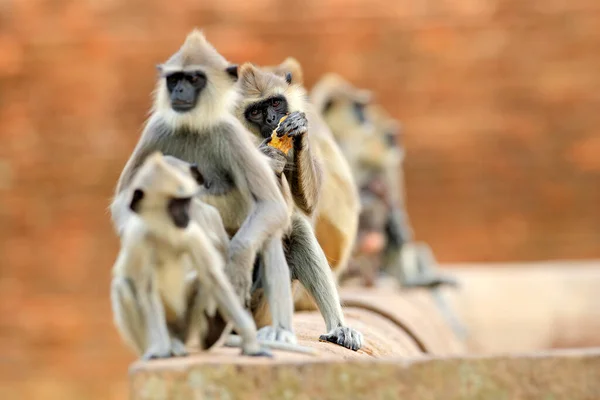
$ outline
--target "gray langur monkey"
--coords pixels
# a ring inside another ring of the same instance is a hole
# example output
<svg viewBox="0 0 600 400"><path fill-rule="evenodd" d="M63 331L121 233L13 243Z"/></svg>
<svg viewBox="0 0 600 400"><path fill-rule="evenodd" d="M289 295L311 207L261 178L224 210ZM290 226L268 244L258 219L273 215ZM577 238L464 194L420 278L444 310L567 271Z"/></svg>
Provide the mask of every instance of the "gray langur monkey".
<svg viewBox="0 0 600 400"><path fill-rule="evenodd" d="M197 330L200 336L200 347L205 350L216 344L221 336L225 337L225 346L242 347L242 354L256 356L270 356L270 352L260 346L303 353L314 353L313 349L281 342L257 341L254 321L241 304L223 271L228 239L217 210L197 199L199 188L203 183L203 178L196 167L170 156L164 157L158 152L149 156L136 175L129 190L127 200L133 214L124 228L120 253L114 266L111 294L115 323L124 340L144 359L187 355L185 344L191 332ZM213 324L218 312L218 318L225 318L227 325L220 333ZM233 328L241 334L227 336Z"/></svg>
<svg viewBox="0 0 600 400"><path fill-rule="evenodd" d="M153 110L139 140L118 181L115 199L111 207L113 221L119 233L126 224L128 212L118 198L130 184L133 176L148 155L157 151L197 165L205 180L203 192L200 199L216 208L231 239L227 253L225 271L242 303L246 306L250 299L253 266L258 253L262 258L264 287L272 315L272 324L261 328L258 333L258 338L297 343L292 326L293 302L290 284L290 273L285 257L281 238L290 223L287 205L267 160L253 144L247 131L232 113L238 98L236 89L237 71L205 38L199 30L194 30L187 37L180 49L159 67L160 75L156 86Z"/></svg>
<svg viewBox="0 0 600 400"><path fill-rule="evenodd" d="M403 287L434 287L445 284L455 286L456 280L433 271L436 263L430 248L425 243L413 243L413 235L405 205L402 169L404 150L399 139L401 126L379 106L372 103L371 91L357 88L336 74L326 74L314 87L311 93L311 99L322 114L348 159L359 185L363 207L359 230L382 230L387 240L382 253L382 266L399 280Z"/></svg>
<svg viewBox="0 0 600 400"><path fill-rule="evenodd" d="M194 198L198 191L198 184L191 176L199 171L192 166L187 175L167 163L159 152L148 156L131 183L126 199L133 214L128 218L121 235L121 250L114 265L111 295L115 323L124 340L144 359L161 358L187 355L185 343L192 328L196 325L200 332L202 345L208 333L208 318L214 316L218 308L227 321L231 321L242 338L241 344L243 355L270 355L259 346L256 336L256 327L250 315L243 308L223 270L224 260L222 252L214 245L215 237L208 237L211 228L218 234L220 221L216 220L203 226L197 222L200 214L204 216L204 223L216 215L196 210L203 205Z"/></svg>
<svg viewBox="0 0 600 400"><path fill-rule="evenodd" d="M355 351L362 347L363 339L362 334L345 324L335 279L324 252L316 238L312 223L313 214L317 208L322 184L320 163L314 158L309 140L311 134L316 135L322 133L317 130L309 132L312 128L311 113L304 107L307 103L306 94L301 85L292 82L292 72L283 67L280 73L267 71L248 63L240 67L238 75L242 99L237 110L238 117L256 137L256 143L262 141L259 148L277 164L282 177L288 177L292 197L295 205L292 215L292 225L288 234L284 235L285 254L290 268L292 279L300 282L314 300L325 321L327 333L320 336L319 340L335 343ZM288 155L277 149L268 145L274 130L279 136L286 135L292 138L292 150ZM260 312L261 304L259 300L254 306L254 315L259 327L263 322ZM283 116L288 116L283 122L279 123ZM337 193L341 196L353 193ZM343 197L339 201L343 203Z"/></svg>
<svg viewBox="0 0 600 400"><path fill-rule="evenodd" d="M429 288L446 319L460 338L464 338L466 330L440 292L439 286L458 286L456 279L441 273L437 269L437 263L430 248L426 243L413 241L413 234L404 199L404 183L402 166L405 151L400 139L402 127L380 106L373 103L371 91L357 88L336 74L326 74L314 87L311 93L311 100L322 114L348 159L360 187L362 207L359 229L359 238L368 236L370 232L381 232L387 241L380 251L362 252L360 241L353 261L358 262L366 284L374 283L375 274L380 268L388 272L398 280L402 288Z"/></svg>

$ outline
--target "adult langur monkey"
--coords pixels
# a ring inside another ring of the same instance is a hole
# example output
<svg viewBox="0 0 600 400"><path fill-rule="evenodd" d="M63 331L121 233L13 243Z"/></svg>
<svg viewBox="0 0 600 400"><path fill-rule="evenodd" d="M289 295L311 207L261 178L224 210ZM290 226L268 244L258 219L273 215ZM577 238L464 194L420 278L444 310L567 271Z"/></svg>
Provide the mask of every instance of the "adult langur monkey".
<svg viewBox="0 0 600 400"><path fill-rule="evenodd" d="M347 156L354 174L357 179L363 202L370 205L368 209L363 205L364 214L371 216L380 214L373 211L377 202L381 203L387 211L387 216L381 225L387 236L387 244L384 251L384 267L394 274L405 287L418 286L435 286L455 281L428 274L433 265L423 266L417 265L422 263L431 264L430 251L423 252L422 257L411 259L404 257L405 262L401 262L401 250L405 244L412 242L412 230L410 226L404 202L404 188L400 181L404 150L398 138L400 133L398 124L384 112L382 108L372 105L370 91L356 88L336 74L328 74L317 83L311 93L313 103L317 106ZM408 251L413 252L411 243ZM418 245L423 248L427 245Z"/></svg>
<svg viewBox="0 0 600 400"><path fill-rule="evenodd" d="M244 96L243 104L255 101L258 110L268 114L260 115L264 118L264 123L258 124L258 113L254 116L244 114L243 105L238 110L237 115L255 135L263 139L270 135L269 129L276 127L278 121L273 122L268 113L281 115L289 112L289 118L284 121L278 134L284 133L285 125L294 125L300 121L298 114L306 119L308 126L308 134L296 135L294 143L295 149L287 160L286 169L296 204L301 211L311 217L316 237L336 278L346 269L356 238L360 208L358 192L350 167L328 127L308 99L303 83L303 71L298 61L290 57L277 66L261 67L263 71L273 72L279 82L284 78L288 84L275 85L269 111L267 106L270 102L260 103L255 100L268 98L267 93L249 92ZM296 310L315 310L315 303L302 287L296 286L295 299Z"/></svg>
<svg viewBox="0 0 600 400"><path fill-rule="evenodd" d="M232 66L217 52L200 31L194 30L187 37L181 48L165 63L159 66L160 76L157 83L153 110L139 140L118 181L115 200L111 208L114 223L119 233L125 225L129 213L118 198L130 184L133 176L148 155L157 151L197 165L205 180L205 188L201 200L214 206L219 212L231 240L226 261L225 270L237 294L245 305L249 304L252 279L252 272L257 253L261 258L265 291L273 317L271 325L260 328L258 338L296 343L296 338L292 330L293 304L289 269L284 255L281 238L290 223L287 205L267 160L252 143L246 130L232 113L238 97L235 85L237 78L237 68Z"/></svg>
<svg viewBox="0 0 600 400"><path fill-rule="evenodd" d="M373 283L374 273L379 269L379 265L397 279L403 288L420 287L431 288L437 292L437 287L441 285L457 286L457 281L453 278L439 273L436 269L437 263L429 246L425 243L413 241L413 235L405 205L402 166L405 152L400 139L401 132L400 125L379 106L373 103L370 91L357 88L336 74L327 74L316 84L311 92L311 100L323 116L346 155L360 188L362 207L359 228L359 242L355 256L367 271L366 282ZM369 237L369 231L384 233L386 241L378 254L362 254L361 249L370 247L360 243L360 239ZM436 294L440 306L459 336L463 336L464 330L443 300Z"/></svg>
<svg viewBox="0 0 600 400"><path fill-rule="evenodd" d="M345 324L335 280L324 252L316 238L311 223L313 215L323 200L322 163L315 159L313 147L315 143L311 138L321 133L318 129L318 124L313 124L311 109L307 106L306 93L300 85L293 82L293 75L288 70L278 74L249 64L245 64L240 67L238 81L242 98L237 111L238 118L254 133L257 143L261 142L260 149L273 159L285 165L284 174L289 182L293 199L296 207L292 216L292 226L290 234L284 236L285 252L294 279L298 280L314 299L326 322L328 332L319 339L342 345L353 350L358 350L362 345L362 335ZM291 140L292 151L288 155L270 145L274 130L278 137L285 136ZM344 196L353 196L349 193L337 193L339 203L344 203ZM260 303L254 307L260 308Z"/></svg>

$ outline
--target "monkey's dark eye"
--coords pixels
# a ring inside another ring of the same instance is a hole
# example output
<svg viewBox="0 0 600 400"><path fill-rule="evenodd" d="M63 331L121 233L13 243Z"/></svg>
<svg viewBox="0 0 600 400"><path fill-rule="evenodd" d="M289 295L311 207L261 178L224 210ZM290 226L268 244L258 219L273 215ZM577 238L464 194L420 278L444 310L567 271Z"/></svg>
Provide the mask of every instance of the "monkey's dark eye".
<svg viewBox="0 0 600 400"><path fill-rule="evenodd" d="M272 106L275 107L276 107L280 106L281 102L280 100L276 99L275 98L272 102Z"/></svg>
<svg viewBox="0 0 600 400"><path fill-rule="evenodd" d="M254 109L250 111L250 115L254 117L258 116L260 113L261 112L257 109Z"/></svg>
<svg viewBox="0 0 600 400"><path fill-rule="evenodd" d="M366 118L364 110L365 106L365 105L361 103L355 102L353 105L353 110L356 117L360 124L362 124L366 122Z"/></svg>
<svg viewBox="0 0 600 400"><path fill-rule="evenodd" d="M177 84L179 80L179 77L176 75L170 75L166 77L166 81L168 89L171 91L174 89Z"/></svg>

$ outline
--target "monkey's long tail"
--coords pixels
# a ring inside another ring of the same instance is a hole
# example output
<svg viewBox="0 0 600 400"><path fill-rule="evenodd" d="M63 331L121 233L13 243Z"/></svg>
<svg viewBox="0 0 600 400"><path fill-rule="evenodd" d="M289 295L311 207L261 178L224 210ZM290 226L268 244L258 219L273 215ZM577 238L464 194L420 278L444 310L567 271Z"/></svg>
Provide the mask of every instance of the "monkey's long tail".
<svg viewBox="0 0 600 400"><path fill-rule="evenodd" d="M317 351L312 348L289 343L273 341L263 340L258 340L258 343L261 345L271 349L280 350L304 354L317 355ZM233 347L238 348L242 347L242 340L240 336L234 334L230 334L226 339L223 345L226 347Z"/></svg>

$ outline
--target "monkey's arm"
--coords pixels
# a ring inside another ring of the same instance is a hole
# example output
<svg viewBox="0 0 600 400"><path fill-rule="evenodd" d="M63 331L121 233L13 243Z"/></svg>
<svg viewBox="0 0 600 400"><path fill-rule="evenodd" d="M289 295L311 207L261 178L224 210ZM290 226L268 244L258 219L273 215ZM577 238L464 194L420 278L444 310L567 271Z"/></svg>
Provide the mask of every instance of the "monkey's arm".
<svg viewBox="0 0 600 400"><path fill-rule="evenodd" d="M127 203L127 196L124 190L131 182L135 174L144 161L147 156L158 149L154 141L150 140L152 126L150 122L144 131L133 152L126 164L118 180L115 192L115 196L110 206L111 218L119 236L122 234L131 213Z"/></svg>
<svg viewBox="0 0 600 400"><path fill-rule="evenodd" d="M243 135L232 144L228 153L231 165L231 173L234 178L237 187L246 192L254 199L254 207L230 242L228 269L228 276L244 274L248 284L247 289L250 293L251 273L257 251L262 250L262 256L265 261L265 270L269 270L269 281L275 290L271 295L267 294L273 318L273 327L278 332L282 329L288 333L292 332L292 322L293 306L289 270L283 254L281 235L289 225L288 206L278 185L275 176L270 169L266 161L257 150L252 146L249 138Z"/></svg>
<svg viewBox="0 0 600 400"><path fill-rule="evenodd" d="M275 178L266 161L260 154L247 137L242 136L236 140L232 140L227 162L230 166L232 176L238 188L243 192L248 192L255 202L255 206L249 214L238 231L231 240L231 246L243 244L239 241L261 244L275 232L285 227L288 222L288 217L286 203Z"/></svg>
<svg viewBox="0 0 600 400"><path fill-rule="evenodd" d="M119 193L128 186L136 172L143 163L147 156L157 150L159 150L156 143L152 138L156 136L156 131L157 129L153 120L150 120L144 130L141 136L125 166L119 178L116 189L116 193Z"/></svg>
<svg viewBox="0 0 600 400"><path fill-rule="evenodd" d="M279 178L283 172L287 163L287 159L285 154L280 150L274 147L268 145L271 141L273 137L268 137L259 145L258 149L266 156L267 156L267 160L271 168Z"/></svg>
<svg viewBox="0 0 600 400"><path fill-rule="evenodd" d="M195 224L191 224L186 237L186 249L192 260L193 267L197 269L202 283L215 299L221 313L228 322L232 322L242 339L242 349L244 354L253 355L268 355L259 345L256 338L256 327L251 317L239 301L230 282L223 271L223 260L211 245L207 235Z"/></svg>
<svg viewBox="0 0 600 400"><path fill-rule="evenodd" d="M286 171L296 205L309 216L313 214L318 202L318 197L322 182L322 173L321 168L312 153L309 142L308 133L308 121L304 113L294 112L280 124L276 131L279 134L286 134L293 138L293 160L291 168Z"/></svg>
<svg viewBox="0 0 600 400"><path fill-rule="evenodd" d="M119 330L128 342L132 343L145 359L168 356L171 352L171 342L166 324L164 310L158 294L149 254L149 249L144 238L145 230L142 222L132 217L124 231L121 250L113 268L113 282L111 288L111 295L116 324Z"/></svg>

